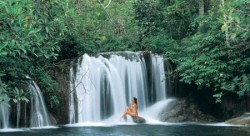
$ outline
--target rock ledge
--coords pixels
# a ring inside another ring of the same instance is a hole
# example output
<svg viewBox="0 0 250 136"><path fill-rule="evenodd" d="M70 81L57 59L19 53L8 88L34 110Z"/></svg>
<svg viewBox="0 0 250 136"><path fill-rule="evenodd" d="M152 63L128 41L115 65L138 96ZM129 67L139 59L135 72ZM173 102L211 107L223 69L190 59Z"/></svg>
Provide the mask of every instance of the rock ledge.
<svg viewBox="0 0 250 136"><path fill-rule="evenodd" d="M209 115L205 114L199 110L198 106L194 103L185 99L177 99L169 104L160 114L160 120L166 122L185 122L189 121L202 122L216 122L217 120L213 117Z"/></svg>
<svg viewBox="0 0 250 136"><path fill-rule="evenodd" d="M245 114L239 117L233 118L226 121L225 122L225 123L233 125L248 125L249 127L250 123L250 113L245 113Z"/></svg>

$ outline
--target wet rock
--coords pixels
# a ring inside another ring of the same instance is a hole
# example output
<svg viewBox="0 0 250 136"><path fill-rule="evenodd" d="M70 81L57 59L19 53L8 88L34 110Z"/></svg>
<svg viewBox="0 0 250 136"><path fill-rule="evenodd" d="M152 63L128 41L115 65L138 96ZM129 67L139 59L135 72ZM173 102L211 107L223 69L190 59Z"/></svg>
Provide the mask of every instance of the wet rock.
<svg viewBox="0 0 250 136"><path fill-rule="evenodd" d="M245 114L239 117L233 118L226 121L225 122L225 123L233 125L250 125L250 113L245 113Z"/></svg>
<svg viewBox="0 0 250 136"><path fill-rule="evenodd" d="M49 112L53 115L52 124L56 123L57 124L65 124L69 123L69 110L68 112L69 106L69 97L71 92L70 91L70 80L69 82L70 77L69 76L70 66L69 62L64 62L66 63L60 63L60 65L59 66L54 68L53 71L53 76L58 83L58 85L57 90L54 91L54 95L57 97L60 102L60 104L56 105L53 106L55 107L47 106ZM45 95L45 99L47 102L48 104L50 101L50 95Z"/></svg>
<svg viewBox="0 0 250 136"><path fill-rule="evenodd" d="M137 117L132 117L133 121L133 122L138 123L146 123L146 121L143 117L135 116Z"/></svg>
<svg viewBox="0 0 250 136"><path fill-rule="evenodd" d="M51 113L47 113L49 114L50 122L51 120L51 125L57 125L58 124L56 119Z"/></svg>
<svg viewBox="0 0 250 136"><path fill-rule="evenodd" d="M160 114L160 120L166 122L183 122L188 121L205 122L213 122L217 120L213 117L209 115L207 115L200 111L197 105L194 103L185 99L178 99L180 100L172 101Z"/></svg>

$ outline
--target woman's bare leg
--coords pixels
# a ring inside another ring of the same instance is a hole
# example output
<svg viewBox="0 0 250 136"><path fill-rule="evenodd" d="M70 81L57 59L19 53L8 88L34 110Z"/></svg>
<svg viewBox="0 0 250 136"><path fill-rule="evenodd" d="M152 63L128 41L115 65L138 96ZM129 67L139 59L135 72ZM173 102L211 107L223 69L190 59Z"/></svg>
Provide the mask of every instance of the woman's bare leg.
<svg viewBox="0 0 250 136"><path fill-rule="evenodd" d="M120 118L120 122L122 119L123 118L130 113L130 109L127 105L124 113Z"/></svg>
<svg viewBox="0 0 250 136"><path fill-rule="evenodd" d="M126 113L126 115L135 116L137 115L133 112L130 111Z"/></svg>
<svg viewBox="0 0 250 136"><path fill-rule="evenodd" d="M120 121L127 115L130 115L132 117L136 116L136 114L132 112L128 111L129 112L126 112L121 116Z"/></svg>
<svg viewBox="0 0 250 136"><path fill-rule="evenodd" d="M127 105L126 108L125 112L129 112L130 110L130 109Z"/></svg>

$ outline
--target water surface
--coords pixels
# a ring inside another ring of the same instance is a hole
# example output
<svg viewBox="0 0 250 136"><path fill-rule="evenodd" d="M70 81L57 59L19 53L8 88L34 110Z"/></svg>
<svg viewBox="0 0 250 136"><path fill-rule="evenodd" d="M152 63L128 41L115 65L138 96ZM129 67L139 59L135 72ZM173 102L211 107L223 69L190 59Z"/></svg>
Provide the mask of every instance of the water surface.
<svg viewBox="0 0 250 136"><path fill-rule="evenodd" d="M49 128L37 129L23 129L23 131L7 132L0 132L0 136L119 136L175 136L250 136L250 127L238 126L228 126L206 125L186 124L182 124L174 125L176 124L162 125L143 124L141 125L133 125L129 125L99 126L98 125L94 126L73 126L75 127L69 126L62 126L57 128L53 128L47 129Z"/></svg>

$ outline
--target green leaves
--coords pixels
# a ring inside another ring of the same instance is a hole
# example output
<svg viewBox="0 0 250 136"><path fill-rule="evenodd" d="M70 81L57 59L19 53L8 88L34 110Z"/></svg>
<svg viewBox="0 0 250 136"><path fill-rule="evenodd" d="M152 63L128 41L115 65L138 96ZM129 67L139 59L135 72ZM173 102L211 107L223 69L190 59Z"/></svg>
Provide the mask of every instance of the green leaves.
<svg viewBox="0 0 250 136"><path fill-rule="evenodd" d="M23 101L28 102L27 96L28 94L22 89L25 89L25 75L33 75L31 68L34 67L41 69L43 69L43 75L47 73L53 65L53 63L57 58L60 47L58 43L63 37L58 34L68 30L66 26L66 19L64 11L67 10L66 7L68 1L61 1L57 0L52 2L48 1L19 0L9 0L7 1L0 1L0 72L0 76L5 85L9 85L4 89L7 91L2 94L7 95L11 98L11 101L15 102ZM47 84L42 84L42 87L45 89ZM40 83L42 81L36 81Z"/></svg>
<svg viewBox="0 0 250 136"><path fill-rule="evenodd" d="M9 106L9 97L7 97L7 91L8 85L7 85L3 83L2 84L1 76L5 75L0 73L0 104L2 104L2 103L8 106Z"/></svg>
<svg viewBox="0 0 250 136"><path fill-rule="evenodd" d="M250 49L248 45L249 41L250 35L247 36L246 32L243 28L249 28L250 25L246 23L247 19L249 22L249 17L245 16L243 12L239 13L239 9L246 12L250 11L249 8L245 8L243 3L248 4L250 2L244 1L240 7L239 4L240 3L234 4L235 1L225 3L225 6L219 9L215 10L211 7L210 15L202 17L194 20L199 20L199 26L197 29L195 34L184 38L179 46L180 51L174 56L169 56L175 59L177 63L177 67L176 71L180 73L181 81L191 84L194 84L200 87L212 87L217 93L213 96L216 98L216 102L221 102L221 97L228 91L235 93L241 96L249 95L249 89L250 91L249 82L250 78L249 73L250 73L249 68L250 63L249 58ZM227 41L225 32L227 31L230 40ZM226 42L229 42L230 47L227 46ZM241 36L244 32L244 38Z"/></svg>
<svg viewBox="0 0 250 136"><path fill-rule="evenodd" d="M26 103L30 101L26 98L26 94L23 89L19 89L16 87L15 86L13 93L13 97L15 97L11 100L14 100L12 101L16 103L21 101L25 101Z"/></svg>
<svg viewBox="0 0 250 136"><path fill-rule="evenodd" d="M0 44L0 57L8 56L6 55L8 54L5 50L5 49L7 45L7 43L3 43L5 44Z"/></svg>
<svg viewBox="0 0 250 136"><path fill-rule="evenodd" d="M249 95L250 97L250 74L242 74L244 75L234 77L232 81L228 82L223 82L221 88L222 89L228 91L230 91L236 93L240 96Z"/></svg>
<svg viewBox="0 0 250 136"><path fill-rule="evenodd" d="M205 16L198 16L199 4L197 0L173 0L169 1L163 0L141 0L113 1L105 11L98 1L82 1L76 2L72 0L35 1L33 0L9 0L0 2L0 76L3 80L2 90L10 90L2 94L13 96L13 102L23 101L27 101L25 90L14 88L19 86L24 83L23 76L28 75L34 77L39 84L49 95L50 99L54 105L58 103L58 98L53 94L56 84L48 73L53 68L56 61L74 58L85 53L94 54L98 52L130 50L130 51L147 50L159 53L165 53L166 57L171 59L176 65L176 71L180 76L181 81L201 87L210 87L215 89L217 95L213 96L219 99L228 91L236 93L241 96L249 94L249 67L250 61L249 56L250 20L249 16L250 8L248 0L238 0L226 1L223 7L221 1L211 0L208 5L205 5ZM105 4L110 1L104 1Z"/></svg>
<svg viewBox="0 0 250 136"><path fill-rule="evenodd" d="M1 53L0 51L0 57L2 57L7 56L7 52L2 51Z"/></svg>
<svg viewBox="0 0 250 136"><path fill-rule="evenodd" d="M213 97L216 98L216 103L220 103L221 101L221 97L222 99L223 93L221 91L220 93L214 94Z"/></svg>

